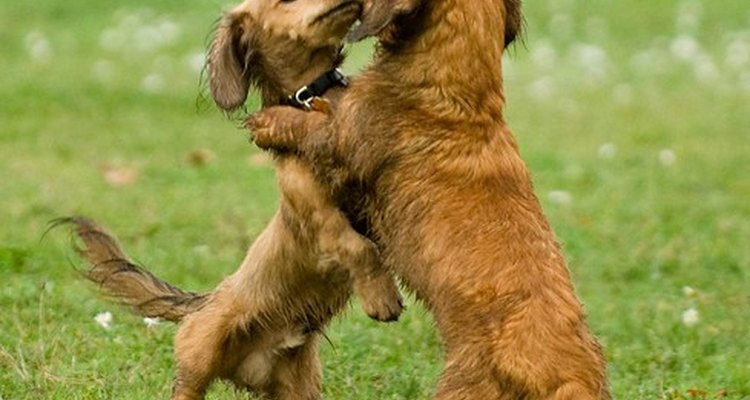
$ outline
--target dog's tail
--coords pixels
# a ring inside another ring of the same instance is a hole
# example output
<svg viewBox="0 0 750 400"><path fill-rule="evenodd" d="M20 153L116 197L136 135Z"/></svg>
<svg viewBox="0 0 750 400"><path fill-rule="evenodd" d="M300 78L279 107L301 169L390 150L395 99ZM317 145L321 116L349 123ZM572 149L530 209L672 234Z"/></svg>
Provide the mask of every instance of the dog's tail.
<svg viewBox="0 0 750 400"><path fill-rule="evenodd" d="M76 251L92 265L87 271L83 271L84 277L98 285L105 296L130 307L138 314L148 317L156 317L175 322L180 321L183 317L200 309L209 298L210 293L195 293L182 290L160 279L128 259L115 239L93 221L82 217L68 217L53 221L53 225L71 224L74 235L80 239L81 244L76 244Z"/></svg>

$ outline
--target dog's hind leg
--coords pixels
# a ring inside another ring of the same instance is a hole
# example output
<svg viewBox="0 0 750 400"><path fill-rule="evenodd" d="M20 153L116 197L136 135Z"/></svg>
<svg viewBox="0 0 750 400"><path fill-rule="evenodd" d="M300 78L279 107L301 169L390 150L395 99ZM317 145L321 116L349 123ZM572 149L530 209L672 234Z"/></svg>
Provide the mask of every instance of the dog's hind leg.
<svg viewBox="0 0 750 400"><path fill-rule="evenodd" d="M232 370L242 357L234 344L238 330L242 323L239 319L242 313L224 293L218 292L203 309L187 316L181 324L176 335L174 348L176 361L176 376L172 396L172 400L202 400L208 387L216 378L221 377L224 372Z"/></svg>
<svg viewBox="0 0 750 400"><path fill-rule="evenodd" d="M499 400L511 400L524 399L527 397L517 396L518 393L513 391L501 391L499 387L493 382L480 374L476 374L476 366L474 370L467 369L471 367L463 363L448 363L442 373L438 382L437 390L432 400Z"/></svg>
<svg viewBox="0 0 750 400"><path fill-rule="evenodd" d="M274 400L317 400L321 398L322 372L318 352L320 337L320 333L311 333L301 346L285 350L276 361L271 374L269 387L265 391L268 398Z"/></svg>
<svg viewBox="0 0 750 400"><path fill-rule="evenodd" d="M176 376L173 389L172 400L202 400L209 385L218 375L217 367L222 357L223 337L225 333L210 320L210 315L199 312L186 317L178 330L175 340Z"/></svg>

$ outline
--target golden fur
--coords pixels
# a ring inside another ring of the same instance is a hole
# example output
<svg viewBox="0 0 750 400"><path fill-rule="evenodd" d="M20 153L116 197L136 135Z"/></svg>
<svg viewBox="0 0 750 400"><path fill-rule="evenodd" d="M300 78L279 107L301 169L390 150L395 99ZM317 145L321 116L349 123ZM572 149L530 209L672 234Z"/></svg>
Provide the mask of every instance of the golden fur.
<svg viewBox="0 0 750 400"><path fill-rule="evenodd" d="M529 172L520 155L516 141L504 121L501 58L505 48L521 27L519 0L367 0L362 24L353 34L354 39L377 33L380 41L374 64L353 81L331 118L321 113L305 113L285 106L266 109L247 121L258 146L299 152L315 166L321 179L336 183L346 173L350 182L368 189L369 200L362 212L368 219L385 264L434 314L444 344L445 363L434 398L441 400L610 400L602 349L587 327L582 306L574 292L562 251L534 193Z"/></svg>
<svg viewBox="0 0 750 400"><path fill-rule="evenodd" d="M216 379L223 379L272 399L287 400L312 400L320 398L321 375L317 349L325 324L345 307L353 290L361 298L365 311L376 320L391 321L397 319L402 309L401 299L393 279L380 268L377 251L372 242L354 231L345 215L335 207L326 188L317 184L308 165L293 155L281 155L275 159L281 198L279 211L252 245L239 269L210 293L198 294L183 291L160 280L128 260L113 238L91 221L80 218L64 220L73 224L84 245L80 252L93 266L86 276L100 285L103 291L144 315L161 317L181 323L175 339L176 377L172 399L202 399L208 386ZM209 81L216 103L226 109L238 107L244 102L249 87L254 84L261 89L265 105L271 104L340 63L339 47L343 37L360 12L360 5L346 0L301 0L285 3L274 0L248 0L224 16L217 31L209 58Z"/></svg>

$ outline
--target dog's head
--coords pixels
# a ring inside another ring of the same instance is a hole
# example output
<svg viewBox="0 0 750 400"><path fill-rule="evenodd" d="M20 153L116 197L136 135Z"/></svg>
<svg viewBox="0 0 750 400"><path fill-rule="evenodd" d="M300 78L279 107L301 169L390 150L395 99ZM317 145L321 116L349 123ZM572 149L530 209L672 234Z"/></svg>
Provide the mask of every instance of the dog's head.
<svg viewBox="0 0 750 400"><path fill-rule="evenodd" d="M404 17L417 12L419 8L430 1L439 1L437 0L364 0L364 9L360 24L349 36L349 40L358 41L370 36L378 36L382 39L393 34L393 30L397 29L399 17ZM521 0L503 0L505 15L505 45L507 46L513 42L520 32L523 24L523 18L521 12ZM410 24L414 22L405 19L403 23Z"/></svg>
<svg viewBox="0 0 750 400"><path fill-rule="evenodd" d="M279 80L292 79L291 75L300 74L311 67L313 62L326 62L331 65L338 57L338 50L349 28L360 15L361 5L359 0L247 0L223 16L215 33L208 56L208 76L210 91L217 105L225 110L233 110L242 105L246 99L250 85L264 79Z"/></svg>
<svg viewBox="0 0 750 400"><path fill-rule="evenodd" d="M348 37L349 41L359 41L367 37L374 36L384 36L384 33L395 28L394 22L398 17L407 15L413 13L419 6L423 0L364 0L364 8L360 24L352 31Z"/></svg>

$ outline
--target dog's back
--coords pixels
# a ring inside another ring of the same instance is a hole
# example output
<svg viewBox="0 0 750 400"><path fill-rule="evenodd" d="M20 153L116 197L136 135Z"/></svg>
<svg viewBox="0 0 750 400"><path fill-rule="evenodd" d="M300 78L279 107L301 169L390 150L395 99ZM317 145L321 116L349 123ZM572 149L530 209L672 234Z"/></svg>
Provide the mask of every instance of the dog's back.
<svg viewBox="0 0 750 400"><path fill-rule="evenodd" d="M434 315L446 346L446 365L435 398L443 400L470 399L609 400L603 353L586 325L583 309L574 292L562 252L533 191L531 177L503 116L504 100L500 63L507 40L514 36L513 25L521 21L517 1L506 0L501 8L495 0L457 1L373 0L373 8L390 3L420 3L413 14L397 21L377 61L350 90L335 117L338 131L348 148L339 149L354 174L370 183L376 197L368 209L387 264L424 300ZM364 153L370 157L362 163Z"/></svg>

